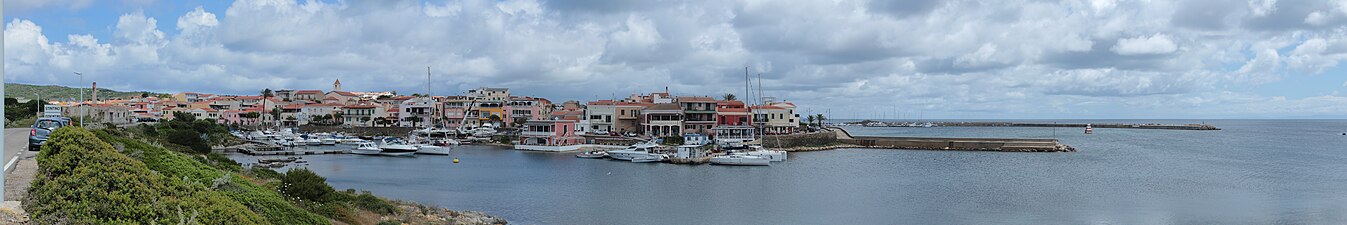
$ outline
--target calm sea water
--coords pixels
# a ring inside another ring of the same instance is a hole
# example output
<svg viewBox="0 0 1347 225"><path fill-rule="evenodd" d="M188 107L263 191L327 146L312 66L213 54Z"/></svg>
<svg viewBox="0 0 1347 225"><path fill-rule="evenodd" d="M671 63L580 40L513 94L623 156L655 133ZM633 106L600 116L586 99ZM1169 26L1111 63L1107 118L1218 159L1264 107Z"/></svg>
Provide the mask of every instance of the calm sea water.
<svg viewBox="0 0 1347 225"><path fill-rule="evenodd" d="M451 156L401 158L348 155L307 156L309 168L328 178L333 187L370 190L378 195L456 209L484 211L518 224L1347 224L1347 135L1347 120L1217 120L1205 122L1225 129L1220 131L1188 131L1117 129L1096 129L1094 135L1084 135L1081 129L1067 128L1027 128L949 127L923 128L849 128L855 135L908 136L1057 138L1079 149L1076 153L1012 153L855 149L794 153L788 161L765 167L733 167L706 165L637 164L617 161L574 158L574 153L536 153L481 146L459 146ZM1058 121L1063 122L1195 123L1199 121ZM452 156L462 163L451 164Z"/></svg>

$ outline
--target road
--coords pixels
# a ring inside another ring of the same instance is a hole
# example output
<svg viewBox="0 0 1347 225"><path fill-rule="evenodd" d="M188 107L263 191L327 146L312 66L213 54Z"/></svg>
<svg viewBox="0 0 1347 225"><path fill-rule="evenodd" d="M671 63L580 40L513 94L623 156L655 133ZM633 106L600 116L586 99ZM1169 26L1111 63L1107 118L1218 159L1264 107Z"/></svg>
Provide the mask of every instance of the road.
<svg viewBox="0 0 1347 225"><path fill-rule="evenodd" d="M36 155L36 152L28 153L26 149L27 145L27 139L30 128L6 128L4 131L4 136L5 140L3 162L0 163L6 163L19 153L23 153L27 156Z"/></svg>

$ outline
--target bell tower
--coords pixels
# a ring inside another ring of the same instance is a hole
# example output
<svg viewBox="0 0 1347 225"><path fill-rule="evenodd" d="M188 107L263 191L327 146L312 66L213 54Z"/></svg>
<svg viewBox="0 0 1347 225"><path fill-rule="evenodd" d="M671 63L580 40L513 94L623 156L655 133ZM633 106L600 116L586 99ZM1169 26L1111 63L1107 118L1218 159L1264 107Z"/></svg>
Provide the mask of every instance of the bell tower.
<svg viewBox="0 0 1347 225"><path fill-rule="evenodd" d="M342 91L341 86L342 85L339 79L338 79L333 83L332 90L333 91Z"/></svg>

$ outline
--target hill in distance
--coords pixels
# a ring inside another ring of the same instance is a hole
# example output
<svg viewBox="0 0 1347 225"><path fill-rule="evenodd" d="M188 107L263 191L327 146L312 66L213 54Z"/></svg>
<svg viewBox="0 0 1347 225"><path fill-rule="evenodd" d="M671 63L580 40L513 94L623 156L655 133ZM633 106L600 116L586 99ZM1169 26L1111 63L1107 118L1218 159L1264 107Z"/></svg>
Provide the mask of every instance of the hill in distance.
<svg viewBox="0 0 1347 225"><path fill-rule="evenodd" d="M52 85L36 85L12 83L5 83L4 92L6 98L26 99L37 99L39 96L44 99L57 99L55 100L69 99L78 100L80 96L80 89L71 87ZM119 98L125 99L134 96L138 97L143 94L147 94L151 96L159 96L168 94L139 91L132 91L126 92L107 89L103 88L99 88L100 99ZM91 90L85 88L84 93L84 98L91 98Z"/></svg>

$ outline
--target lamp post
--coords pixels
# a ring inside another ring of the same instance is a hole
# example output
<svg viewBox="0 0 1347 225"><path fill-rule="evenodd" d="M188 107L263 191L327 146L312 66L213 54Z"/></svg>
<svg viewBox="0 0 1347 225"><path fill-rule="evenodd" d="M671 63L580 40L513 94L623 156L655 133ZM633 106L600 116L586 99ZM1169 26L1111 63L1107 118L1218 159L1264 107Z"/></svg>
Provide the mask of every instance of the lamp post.
<svg viewBox="0 0 1347 225"><path fill-rule="evenodd" d="M80 77L79 86L80 103L75 106L79 107L80 105L79 104L83 104L84 102L84 92L82 87L83 83L83 73L77 71L73 73ZM80 107L80 125L83 126L85 122L83 117L86 117L87 112L86 107Z"/></svg>

